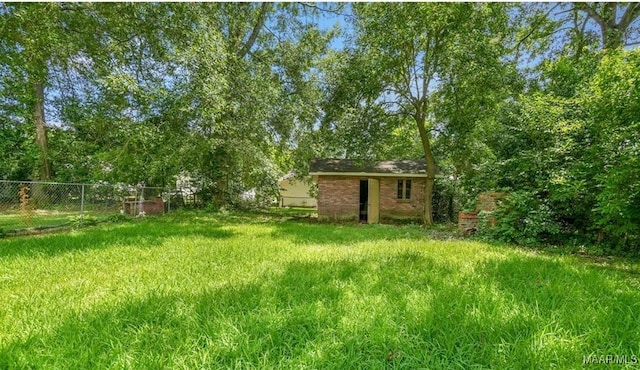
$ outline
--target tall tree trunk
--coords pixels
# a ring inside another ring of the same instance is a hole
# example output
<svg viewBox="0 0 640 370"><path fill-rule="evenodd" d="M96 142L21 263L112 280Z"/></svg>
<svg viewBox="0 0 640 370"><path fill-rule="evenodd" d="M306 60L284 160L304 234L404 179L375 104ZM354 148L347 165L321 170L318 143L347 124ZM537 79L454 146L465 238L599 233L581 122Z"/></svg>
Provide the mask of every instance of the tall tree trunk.
<svg viewBox="0 0 640 370"><path fill-rule="evenodd" d="M414 117L416 121L420 135L423 148L425 154L427 178L426 178L424 194L424 208L423 221L425 225L429 225L433 224L433 193L436 169L435 166L435 161L430 144L430 136L425 124L426 119L423 113L419 112Z"/></svg>
<svg viewBox="0 0 640 370"><path fill-rule="evenodd" d="M50 180L51 176L48 155L48 149L47 134L44 111L44 87L41 81L34 82L35 95L34 118L36 133L35 141L38 148L40 157L39 172L39 180L43 181Z"/></svg>

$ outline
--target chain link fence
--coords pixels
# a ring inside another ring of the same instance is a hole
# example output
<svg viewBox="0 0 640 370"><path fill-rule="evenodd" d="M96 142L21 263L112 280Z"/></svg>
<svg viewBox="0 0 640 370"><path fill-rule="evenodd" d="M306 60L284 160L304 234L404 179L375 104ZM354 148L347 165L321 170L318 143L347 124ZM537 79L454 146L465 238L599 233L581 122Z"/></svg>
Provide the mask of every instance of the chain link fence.
<svg viewBox="0 0 640 370"><path fill-rule="evenodd" d="M166 189L155 187L135 186L119 184L86 184L0 180L0 234L11 235L33 230L41 230L76 224L93 223L120 215L139 216L154 214L163 214L194 201L195 197L192 190L177 189Z"/></svg>

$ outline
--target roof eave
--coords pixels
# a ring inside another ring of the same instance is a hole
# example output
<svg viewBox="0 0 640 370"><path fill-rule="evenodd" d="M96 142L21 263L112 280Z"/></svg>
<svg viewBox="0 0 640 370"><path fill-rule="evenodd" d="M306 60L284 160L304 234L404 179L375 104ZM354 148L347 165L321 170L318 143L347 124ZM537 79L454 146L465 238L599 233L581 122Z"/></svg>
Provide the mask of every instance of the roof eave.
<svg viewBox="0 0 640 370"><path fill-rule="evenodd" d="M428 178L428 174L410 173L386 173L364 172L310 172L309 174L315 178L319 176L344 176L367 177L399 177L406 178L410 177L419 178ZM436 175L436 178L442 177L442 175Z"/></svg>

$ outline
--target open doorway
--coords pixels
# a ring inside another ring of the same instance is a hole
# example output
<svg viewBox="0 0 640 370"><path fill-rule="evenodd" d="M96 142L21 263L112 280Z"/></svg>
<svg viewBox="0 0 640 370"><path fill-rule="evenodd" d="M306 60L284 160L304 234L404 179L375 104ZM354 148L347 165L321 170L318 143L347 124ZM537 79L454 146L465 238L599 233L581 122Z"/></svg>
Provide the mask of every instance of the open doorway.
<svg viewBox="0 0 640 370"><path fill-rule="evenodd" d="M368 191L368 180L360 180L360 184L359 207L359 221L363 222L367 222L368 199L369 194Z"/></svg>

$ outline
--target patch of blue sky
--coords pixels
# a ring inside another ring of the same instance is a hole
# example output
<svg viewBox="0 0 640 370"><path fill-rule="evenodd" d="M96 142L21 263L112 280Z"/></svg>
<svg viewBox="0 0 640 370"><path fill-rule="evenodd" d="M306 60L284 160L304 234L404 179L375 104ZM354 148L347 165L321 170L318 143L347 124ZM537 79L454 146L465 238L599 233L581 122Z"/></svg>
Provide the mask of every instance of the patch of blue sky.
<svg viewBox="0 0 640 370"><path fill-rule="evenodd" d="M343 50L350 45L354 38L353 19L353 9L351 3L305 3L301 5L309 10L302 20L305 25L317 25L322 32L339 30L330 42L330 50L338 51ZM570 27L562 26L555 30L552 35L551 48L541 48L540 52L522 51L514 61L522 72L530 75L535 73L536 68L547 60L553 60L567 42L569 37ZM142 67L165 89L172 90L189 78L187 70L178 66L160 68L156 65L148 64ZM567 17L570 13L570 3L530 3L534 7L538 7L549 14L550 18L559 22L563 20L568 21ZM636 48L640 43L640 20L636 20L631 26L627 36L627 49ZM50 107L56 100L64 97L67 87L50 85L47 89L47 106ZM56 109L46 109L46 119L50 125L62 125L60 114ZM85 85L83 89L79 89L75 92L80 99L97 94L97 88ZM586 22L585 29L596 37L600 37L599 25L592 19ZM79 66L88 67L91 60L85 56L79 55L76 61ZM315 78L321 80L322 76L317 69L313 69L306 77L310 79ZM276 36L277 42L282 42L293 35L284 35ZM622 17L626 7L619 7L617 16L618 20ZM275 19L265 25L272 30L276 29ZM515 9L509 15L514 19L518 15ZM84 83L77 74L72 80ZM417 85L415 93L419 92L420 86ZM146 89L152 86L140 85ZM8 10L0 7L0 12ZM394 96L386 96L392 100Z"/></svg>

